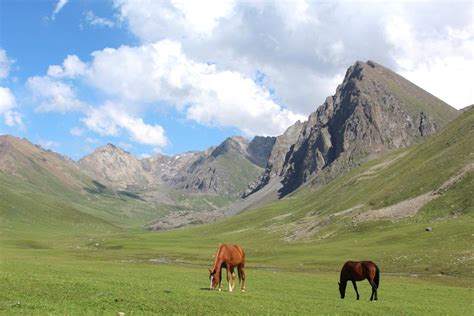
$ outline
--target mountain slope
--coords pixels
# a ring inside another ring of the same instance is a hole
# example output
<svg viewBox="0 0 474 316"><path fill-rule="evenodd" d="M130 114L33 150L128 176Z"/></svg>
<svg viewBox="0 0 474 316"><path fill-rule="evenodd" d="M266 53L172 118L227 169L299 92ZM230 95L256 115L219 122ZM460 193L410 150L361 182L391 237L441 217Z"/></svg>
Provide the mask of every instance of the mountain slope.
<svg viewBox="0 0 474 316"><path fill-rule="evenodd" d="M1 189L0 214L2 227L15 227L19 229L35 229L64 231L78 223L91 223L91 227L106 227L115 229L119 226L123 227L138 226L176 208L171 205L145 202L140 196L128 191L111 189L91 178L78 169L73 161L54 152L45 150L25 140L11 136L0 136L0 185ZM83 229L88 229L84 224Z"/></svg>
<svg viewBox="0 0 474 316"><path fill-rule="evenodd" d="M298 123L292 128L300 130L296 140L285 154L279 153L270 157L280 163L269 163L259 183L255 185L251 193L258 191L272 178L278 178L281 182L280 197L293 191L311 178L321 175L321 178L334 178L373 156L391 149L407 147L417 142L422 138L433 134L458 115L458 111L392 71L369 60L367 63L359 62L349 68L342 84L338 87L334 96L330 97L303 123Z"/></svg>
<svg viewBox="0 0 474 316"><path fill-rule="evenodd" d="M147 237L152 241L165 245L170 241L182 240L180 251L197 260L206 261L190 245L224 242L238 242L248 249L253 249L247 255L254 258L253 264L282 266L294 269L295 265L302 268L322 270L333 270L347 259L371 259L380 264L384 271L429 274L472 275L472 226L474 222L474 137L474 108L461 115L435 135L409 148L397 150L361 165L323 186L316 186L308 183L288 197L254 210L248 211L215 223ZM400 212L390 213L386 216L372 216L395 206L399 206ZM433 197L416 204L406 203L427 194ZM426 227L432 227L432 232L425 232Z"/></svg>

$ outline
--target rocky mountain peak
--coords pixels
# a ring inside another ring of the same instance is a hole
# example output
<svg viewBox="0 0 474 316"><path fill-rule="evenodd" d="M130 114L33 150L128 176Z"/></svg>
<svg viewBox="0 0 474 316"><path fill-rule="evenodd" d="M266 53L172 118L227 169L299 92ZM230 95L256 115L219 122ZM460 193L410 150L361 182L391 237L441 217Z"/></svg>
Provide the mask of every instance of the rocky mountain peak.
<svg viewBox="0 0 474 316"><path fill-rule="evenodd" d="M280 197L288 194L310 179L323 173L327 176L334 177L357 165L375 154L394 148L406 147L416 142L421 138L433 134L458 114L456 110L389 69L372 61L364 62L358 61L347 69L343 82L338 86L334 95L326 98L325 102L302 123L298 123L288 129L283 136L277 139L266 169L258 184L254 184L250 194L259 190L268 183L270 178L279 177L283 186L280 190ZM279 141L286 144L279 149L284 152L277 153ZM285 141L285 134L292 134L291 141Z"/></svg>
<svg viewBox="0 0 474 316"><path fill-rule="evenodd" d="M84 157L78 161L78 167L99 181L119 189L132 189L141 188L149 182L143 174L142 164L139 159L130 153L110 143L97 149L92 153Z"/></svg>
<svg viewBox="0 0 474 316"><path fill-rule="evenodd" d="M234 137L229 137L212 151L210 155L215 158L221 155L230 153L234 153L244 155L246 154L247 148L249 144L248 140L240 136L232 136Z"/></svg>

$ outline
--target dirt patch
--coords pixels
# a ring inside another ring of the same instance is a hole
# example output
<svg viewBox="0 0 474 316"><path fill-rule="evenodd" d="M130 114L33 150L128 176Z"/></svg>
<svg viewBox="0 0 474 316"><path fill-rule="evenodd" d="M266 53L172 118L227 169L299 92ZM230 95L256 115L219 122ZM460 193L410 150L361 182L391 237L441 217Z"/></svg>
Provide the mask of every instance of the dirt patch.
<svg viewBox="0 0 474 316"><path fill-rule="evenodd" d="M353 219L360 222L385 219L396 220L407 217L412 217L425 205L429 202L437 198L446 192L452 187L461 181L465 177L467 173L474 170L474 163L469 163L456 175L450 178L435 190L423 194L411 199L402 201L396 204L383 208L375 210L370 210L366 212L356 215Z"/></svg>
<svg viewBox="0 0 474 316"><path fill-rule="evenodd" d="M412 199L406 200L388 207L383 208L376 210L372 210L359 214L354 217L354 220L359 221L367 221L385 219L398 219L406 217L411 217L415 215L420 208L430 201L436 198L431 192L420 195Z"/></svg>

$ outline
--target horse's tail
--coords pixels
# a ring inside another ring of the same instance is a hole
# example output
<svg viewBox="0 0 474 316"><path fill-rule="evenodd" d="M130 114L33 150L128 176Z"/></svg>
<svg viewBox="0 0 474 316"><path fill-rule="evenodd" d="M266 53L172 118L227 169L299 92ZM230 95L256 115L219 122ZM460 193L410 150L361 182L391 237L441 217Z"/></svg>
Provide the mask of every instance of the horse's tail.
<svg viewBox="0 0 474 316"><path fill-rule="evenodd" d="M380 277L380 270L378 266L376 264L375 266L376 270L375 279L374 277L374 282L377 288L379 287Z"/></svg>

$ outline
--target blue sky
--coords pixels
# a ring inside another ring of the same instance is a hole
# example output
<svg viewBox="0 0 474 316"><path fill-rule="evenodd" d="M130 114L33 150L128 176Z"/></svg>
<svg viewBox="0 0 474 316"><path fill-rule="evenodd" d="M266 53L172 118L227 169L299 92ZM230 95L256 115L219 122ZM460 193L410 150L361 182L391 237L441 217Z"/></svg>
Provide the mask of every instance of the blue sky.
<svg viewBox="0 0 474 316"><path fill-rule="evenodd" d="M357 60L374 60L391 68L458 109L474 103L470 77L473 71L474 32L472 2L392 2L380 5L375 2L340 2L324 3L301 0L240 2L231 0L183 1L120 0L108 1L65 0L19 1L0 0L0 134L16 135L76 159L109 142L117 145L142 158L160 152L171 155L190 150L201 150L219 143L229 136L279 135L296 120L303 120L323 102L326 96L333 94L347 67Z"/></svg>

